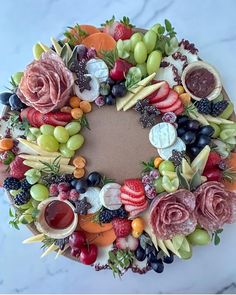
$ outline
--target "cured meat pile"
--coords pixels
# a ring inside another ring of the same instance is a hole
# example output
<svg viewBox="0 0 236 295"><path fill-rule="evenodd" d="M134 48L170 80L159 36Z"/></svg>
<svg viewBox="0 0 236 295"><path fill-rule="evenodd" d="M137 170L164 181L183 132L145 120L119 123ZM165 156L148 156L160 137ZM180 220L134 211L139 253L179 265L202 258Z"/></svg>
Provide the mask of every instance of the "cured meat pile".
<svg viewBox="0 0 236 295"><path fill-rule="evenodd" d="M17 93L22 102L29 106L33 107L41 113L47 113L53 110L58 109L65 105L69 98L74 81L73 75L64 64L61 58L56 54L51 51L43 53L40 59L35 61L28 65L25 71L18 88Z"/></svg>

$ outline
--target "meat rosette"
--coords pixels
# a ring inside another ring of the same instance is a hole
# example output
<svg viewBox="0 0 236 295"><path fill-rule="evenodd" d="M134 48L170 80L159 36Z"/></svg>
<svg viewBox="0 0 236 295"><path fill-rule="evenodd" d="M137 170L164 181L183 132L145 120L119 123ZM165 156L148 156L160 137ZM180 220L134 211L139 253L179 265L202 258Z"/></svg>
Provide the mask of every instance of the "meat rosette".
<svg viewBox="0 0 236 295"><path fill-rule="evenodd" d="M236 193L226 191L223 184L219 182L215 181L210 181L201 185L194 193L196 197L196 207L195 212L198 222L200 226L207 230L214 231L222 227L226 223L231 223L236 221Z"/></svg>
<svg viewBox="0 0 236 295"><path fill-rule="evenodd" d="M73 74L67 69L62 60L57 54L52 51L47 52L43 53L40 59L34 61L28 65L20 82L17 92L18 97L20 98L22 102L29 106L33 107L37 110L42 113L47 113L53 110L58 109L65 105L70 95L71 89L73 85L74 81Z"/></svg>
<svg viewBox="0 0 236 295"><path fill-rule="evenodd" d="M194 213L195 205L195 195L189 191L184 189L181 189L177 191L172 193L164 194L153 201L151 205L150 216L150 223L154 232L159 239L165 240L173 238L176 234L180 234L187 235L194 231L197 224L197 221Z"/></svg>

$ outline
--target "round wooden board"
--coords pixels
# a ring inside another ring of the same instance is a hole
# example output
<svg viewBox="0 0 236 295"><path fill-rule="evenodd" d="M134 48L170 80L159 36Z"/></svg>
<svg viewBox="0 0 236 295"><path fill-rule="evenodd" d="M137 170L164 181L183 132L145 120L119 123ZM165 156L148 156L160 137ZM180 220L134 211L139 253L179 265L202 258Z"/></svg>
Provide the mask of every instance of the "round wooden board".
<svg viewBox="0 0 236 295"><path fill-rule="evenodd" d="M139 115L132 109L125 112L121 111L117 113L115 106L111 107L107 106L100 108L94 106L93 111L87 115L88 120L91 130L85 129L82 132L85 138L85 143L82 148L78 150L77 155L83 155L87 160L86 170L89 172L94 171L99 171L108 177L114 179L120 184L125 179L139 177L142 169L141 165L141 161L147 161L153 156L157 155L157 151L150 143L148 137L149 129L142 129L138 121ZM35 235L39 234L34 224L26 225L33 234ZM75 257L71 256L69 250L61 255L73 260L78 261ZM230 100L229 97L224 88L222 89L225 100ZM234 112L230 119L236 122L236 114ZM137 28L134 30L145 33L147 30ZM11 204L13 200L9 193L7 194ZM9 110L5 107L5 113Z"/></svg>

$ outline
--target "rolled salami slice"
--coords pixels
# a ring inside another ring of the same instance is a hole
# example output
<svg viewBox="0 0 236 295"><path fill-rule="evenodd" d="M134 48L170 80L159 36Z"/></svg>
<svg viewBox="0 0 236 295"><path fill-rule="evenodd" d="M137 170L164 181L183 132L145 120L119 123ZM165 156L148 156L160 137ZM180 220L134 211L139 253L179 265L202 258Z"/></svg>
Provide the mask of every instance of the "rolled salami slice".
<svg viewBox="0 0 236 295"><path fill-rule="evenodd" d="M120 184L116 183L109 183L105 185L104 185L101 190L99 195L100 199L100 201L105 208L112 210L116 210L120 208L122 204L120 194L121 196L120 188L121 188Z"/></svg>

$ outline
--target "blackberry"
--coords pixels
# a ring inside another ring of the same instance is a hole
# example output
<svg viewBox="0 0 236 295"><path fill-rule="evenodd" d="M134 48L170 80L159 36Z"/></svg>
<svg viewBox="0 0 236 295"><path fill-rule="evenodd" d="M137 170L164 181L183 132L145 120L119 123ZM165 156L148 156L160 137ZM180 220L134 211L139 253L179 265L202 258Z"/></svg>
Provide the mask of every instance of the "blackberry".
<svg viewBox="0 0 236 295"><path fill-rule="evenodd" d="M157 115L155 116L160 115L160 111L153 105L148 105L144 107L144 109L148 114L153 115Z"/></svg>
<svg viewBox="0 0 236 295"><path fill-rule="evenodd" d="M212 109L212 103L206 98L201 99L199 102L198 101L196 105L199 113L208 115L209 114L211 113Z"/></svg>
<svg viewBox="0 0 236 295"><path fill-rule="evenodd" d="M128 217L128 213L125 209L124 207L120 207L117 211L116 209L116 217L118 217L124 219Z"/></svg>
<svg viewBox="0 0 236 295"><path fill-rule="evenodd" d="M57 183L65 182L70 183L74 178L73 176L68 174L63 174L65 175L46 175L42 176L41 180L43 181L41 182L47 186L49 186L54 183L59 184Z"/></svg>
<svg viewBox="0 0 236 295"><path fill-rule="evenodd" d="M220 115L221 115L228 105L229 104L228 101L224 100L218 102L214 104L213 103L211 114L212 116L216 117Z"/></svg>
<svg viewBox="0 0 236 295"><path fill-rule="evenodd" d="M142 100L138 100L138 101L135 106L134 109L135 111L141 114L145 113L144 112L145 107L148 106L148 99L144 99Z"/></svg>
<svg viewBox="0 0 236 295"><path fill-rule="evenodd" d="M3 187L8 191L12 190L16 190L20 189L21 185L20 181L17 179L13 177L8 177L4 180L3 185Z"/></svg>
<svg viewBox="0 0 236 295"><path fill-rule="evenodd" d="M182 162L183 157L184 158L185 153L183 150L182 152L175 150L172 151L172 156L168 159L171 161L172 161L175 166L175 167L179 166Z"/></svg>
<svg viewBox="0 0 236 295"><path fill-rule="evenodd" d="M14 198L15 205L20 206L25 204L29 202L27 201L29 201L31 197L29 193L30 192L25 191L21 191L20 193L16 195L15 200Z"/></svg>
<svg viewBox="0 0 236 295"><path fill-rule="evenodd" d="M99 214L99 221L102 223L110 223L114 217L113 218L112 211L105 209Z"/></svg>
<svg viewBox="0 0 236 295"><path fill-rule="evenodd" d="M157 124L157 119L156 115L152 114L151 115L149 114L145 111L144 112L140 118L139 120L142 127L143 128L150 128Z"/></svg>
<svg viewBox="0 0 236 295"><path fill-rule="evenodd" d="M30 189L31 185L27 180L26 178L21 181L21 186L22 190L28 191Z"/></svg>

